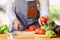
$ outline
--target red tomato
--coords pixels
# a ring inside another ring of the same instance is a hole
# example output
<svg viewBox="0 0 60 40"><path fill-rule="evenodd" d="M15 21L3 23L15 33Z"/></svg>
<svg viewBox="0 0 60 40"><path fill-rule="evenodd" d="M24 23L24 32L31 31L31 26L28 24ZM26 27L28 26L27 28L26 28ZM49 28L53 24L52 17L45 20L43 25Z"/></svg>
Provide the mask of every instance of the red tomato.
<svg viewBox="0 0 60 40"><path fill-rule="evenodd" d="M30 32L30 30L28 29L24 30L27 32Z"/></svg>
<svg viewBox="0 0 60 40"><path fill-rule="evenodd" d="M39 28L37 28L35 32L37 34L45 34L45 31L43 29Z"/></svg>
<svg viewBox="0 0 60 40"><path fill-rule="evenodd" d="M33 25L29 27L30 32L31 31L35 31L36 27Z"/></svg>
<svg viewBox="0 0 60 40"><path fill-rule="evenodd" d="M40 22L42 22L46 23L47 22L47 18L43 16L40 18Z"/></svg>

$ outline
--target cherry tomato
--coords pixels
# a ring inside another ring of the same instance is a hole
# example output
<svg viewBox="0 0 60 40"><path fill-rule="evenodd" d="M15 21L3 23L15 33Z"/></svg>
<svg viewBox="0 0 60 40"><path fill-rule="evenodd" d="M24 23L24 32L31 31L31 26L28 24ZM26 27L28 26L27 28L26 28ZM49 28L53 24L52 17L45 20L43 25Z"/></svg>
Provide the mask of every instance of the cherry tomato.
<svg viewBox="0 0 60 40"><path fill-rule="evenodd" d="M30 32L31 31L35 31L36 27L33 25L29 27Z"/></svg>
<svg viewBox="0 0 60 40"><path fill-rule="evenodd" d="M37 28L35 32L37 34L45 34L45 31L43 29L39 28Z"/></svg>
<svg viewBox="0 0 60 40"><path fill-rule="evenodd" d="M43 16L40 18L40 22L46 23L47 22L47 18Z"/></svg>

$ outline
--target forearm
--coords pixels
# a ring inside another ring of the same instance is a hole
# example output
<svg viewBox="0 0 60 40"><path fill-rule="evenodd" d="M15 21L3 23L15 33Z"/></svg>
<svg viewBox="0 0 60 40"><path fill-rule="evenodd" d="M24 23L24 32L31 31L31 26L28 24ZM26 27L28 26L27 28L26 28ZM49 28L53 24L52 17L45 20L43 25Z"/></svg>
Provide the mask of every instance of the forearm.
<svg viewBox="0 0 60 40"><path fill-rule="evenodd" d="M6 8L6 13L9 17L11 20L12 22L16 17L13 7L14 8L15 5L12 4L12 2L8 2Z"/></svg>
<svg viewBox="0 0 60 40"><path fill-rule="evenodd" d="M49 5L48 0L39 0L40 2L40 16L48 16L49 18Z"/></svg>

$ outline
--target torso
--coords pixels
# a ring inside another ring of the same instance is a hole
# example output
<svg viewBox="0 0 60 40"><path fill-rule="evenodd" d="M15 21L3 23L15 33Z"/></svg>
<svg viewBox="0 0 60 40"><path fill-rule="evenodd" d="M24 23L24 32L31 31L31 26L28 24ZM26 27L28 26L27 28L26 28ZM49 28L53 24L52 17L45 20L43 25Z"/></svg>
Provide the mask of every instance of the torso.
<svg viewBox="0 0 60 40"><path fill-rule="evenodd" d="M18 0L16 3L16 8L17 14L19 12L25 16L26 18L27 16L27 5L28 1L24 0Z"/></svg>
<svg viewBox="0 0 60 40"><path fill-rule="evenodd" d="M33 23L34 22L34 18L32 18L28 19L27 17L27 13L28 1L24 0L20 0L16 2L16 10L17 14L21 17L22 20L26 22L25 25L27 22L28 25ZM24 22L23 21L23 23L24 23Z"/></svg>

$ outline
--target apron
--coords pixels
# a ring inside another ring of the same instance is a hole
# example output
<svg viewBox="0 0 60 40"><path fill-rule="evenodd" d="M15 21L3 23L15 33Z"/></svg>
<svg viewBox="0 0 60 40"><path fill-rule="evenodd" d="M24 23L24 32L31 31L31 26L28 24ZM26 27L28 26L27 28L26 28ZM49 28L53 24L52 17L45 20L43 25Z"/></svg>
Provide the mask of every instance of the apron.
<svg viewBox="0 0 60 40"><path fill-rule="evenodd" d="M40 27L38 21L39 16L40 18L39 14L40 15L39 11L36 11L36 15L37 13L36 17L32 18L34 17L28 17L30 18L27 17L28 13L27 15L28 11L28 6L33 7L31 6L36 6L35 1L33 1L31 2L32 1L28 2L29 1L20 0L20 3L19 1L17 2L16 3L16 8L15 13L17 17L20 21L22 24L22 28L20 28L20 30L24 30L28 28L30 25L35 25L33 24L38 23L37 26L37 28Z"/></svg>

